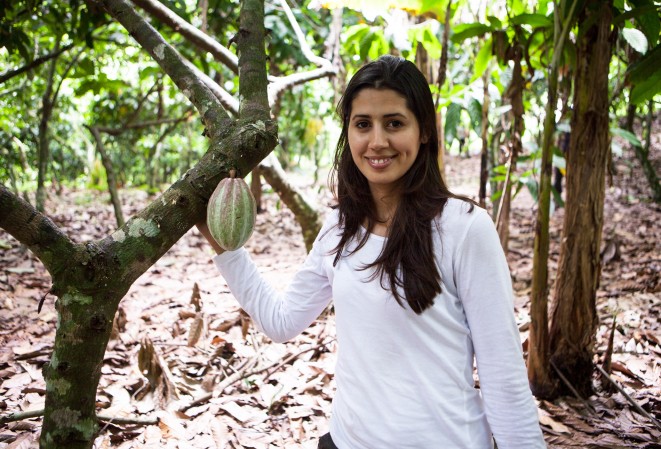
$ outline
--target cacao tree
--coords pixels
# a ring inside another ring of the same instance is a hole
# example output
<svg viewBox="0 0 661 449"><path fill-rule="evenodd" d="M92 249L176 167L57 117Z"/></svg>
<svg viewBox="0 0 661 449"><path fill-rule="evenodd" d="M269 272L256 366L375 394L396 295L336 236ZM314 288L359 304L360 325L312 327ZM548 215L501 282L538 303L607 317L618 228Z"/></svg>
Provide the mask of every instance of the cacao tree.
<svg viewBox="0 0 661 449"><path fill-rule="evenodd" d="M202 118L209 141L209 149L199 162L152 203L112 234L100 240L76 244L50 220L4 186L0 184L0 226L28 247L42 261L52 277L52 293L57 297L58 327L51 359L44 369L46 384L46 406L40 445L44 448L90 448L98 428L95 412L95 398L103 357L118 304L133 282L166 252L190 227L204 219L206 202L216 185L232 169L241 174L247 173L274 148L277 141L277 128L270 115L267 89L266 58L264 47L264 3L258 0L247 0L241 3L239 32L235 40L239 55L236 64L240 69L240 100L237 105L238 118L232 119L223 107L223 103L209 88L202 76L137 13L132 5L124 0L105 0L102 5L154 59L187 96Z"/></svg>

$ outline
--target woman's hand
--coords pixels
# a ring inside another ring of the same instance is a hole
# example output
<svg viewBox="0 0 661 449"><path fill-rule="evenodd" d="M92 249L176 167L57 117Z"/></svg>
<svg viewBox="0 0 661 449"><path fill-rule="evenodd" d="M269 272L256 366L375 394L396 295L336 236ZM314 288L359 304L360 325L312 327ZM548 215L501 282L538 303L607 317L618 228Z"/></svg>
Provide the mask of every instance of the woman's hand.
<svg viewBox="0 0 661 449"><path fill-rule="evenodd" d="M217 254L221 254L225 251L215 240L212 236L209 230L205 219L202 221L196 224L198 231L202 234L212 247Z"/></svg>

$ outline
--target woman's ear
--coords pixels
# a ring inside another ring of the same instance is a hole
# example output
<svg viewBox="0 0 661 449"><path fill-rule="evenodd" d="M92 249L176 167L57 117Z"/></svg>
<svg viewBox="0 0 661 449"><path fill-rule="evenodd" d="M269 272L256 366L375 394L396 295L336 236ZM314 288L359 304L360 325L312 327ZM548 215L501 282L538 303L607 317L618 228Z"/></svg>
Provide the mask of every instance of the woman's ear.
<svg viewBox="0 0 661 449"><path fill-rule="evenodd" d="M427 144L429 140L429 133L421 133L420 138L420 143L423 144Z"/></svg>

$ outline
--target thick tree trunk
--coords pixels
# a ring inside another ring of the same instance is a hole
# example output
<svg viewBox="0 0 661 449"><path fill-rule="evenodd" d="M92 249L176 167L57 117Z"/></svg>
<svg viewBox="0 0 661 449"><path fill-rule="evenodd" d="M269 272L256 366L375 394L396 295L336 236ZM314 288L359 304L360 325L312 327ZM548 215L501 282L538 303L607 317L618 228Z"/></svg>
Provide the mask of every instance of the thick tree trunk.
<svg viewBox="0 0 661 449"><path fill-rule="evenodd" d="M259 171L264 178L277 193L279 197L294 214L297 221L301 227L306 248L308 252L312 249L312 245L320 230L323 223L322 222L319 212L313 207L309 203L297 189L287 182L285 173L274 154L270 154L259 166Z"/></svg>
<svg viewBox="0 0 661 449"><path fill-rule="evenodd" d="M111 161L105 149L99 130L94 127L89 127L90 130L95 140L97 151L101 157L102 163L105 169L109 193L115 214L117 226L121 228L125 223L121 206L121 201L117 189L117 183L113 166Z"/></svg>
<svg viewBox="0 0 661 449"><path fill-rule="evenodd" d="M572 128L567 167L566 208L561 241L560 255L550 330L550 349L552 366L566 377L581 396L586 397L592 393L593 347L598 320L595 301L600 275L600 246L602 230L606 167L610 148L608 70L612 52L611 32L612 12L612 1L589 0L586 4L580 18ZM571 394L570 390L562 382L557 382L557 394Z"/></svg>

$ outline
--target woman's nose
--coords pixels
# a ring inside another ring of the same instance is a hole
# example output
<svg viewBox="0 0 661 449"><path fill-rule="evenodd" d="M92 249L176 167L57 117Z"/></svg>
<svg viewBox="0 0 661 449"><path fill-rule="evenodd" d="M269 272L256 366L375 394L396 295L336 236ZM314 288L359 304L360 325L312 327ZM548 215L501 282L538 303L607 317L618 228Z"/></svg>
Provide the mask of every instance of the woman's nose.
<svg viewBox="0 0 661 449"><path fill-rule="evenodd" d="M385 130L375 126L370 134L370 148L377 150L383 148L387 146L387 136Z"/></svg>

